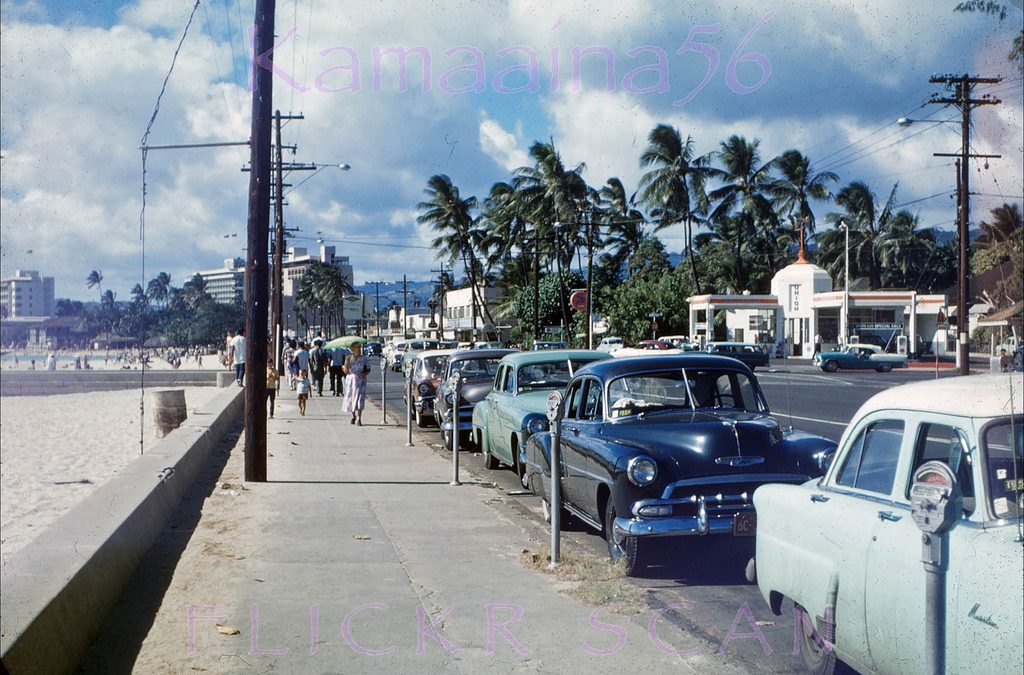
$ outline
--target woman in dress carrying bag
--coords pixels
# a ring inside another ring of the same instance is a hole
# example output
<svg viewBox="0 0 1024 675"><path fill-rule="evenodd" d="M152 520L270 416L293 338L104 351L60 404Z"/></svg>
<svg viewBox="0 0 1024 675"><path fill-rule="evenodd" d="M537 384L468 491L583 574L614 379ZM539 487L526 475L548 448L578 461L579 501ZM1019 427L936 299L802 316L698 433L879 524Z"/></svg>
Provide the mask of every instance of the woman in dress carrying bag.
<svg viewBox="0 0 1024 675"><path fill-rule="evenodd" d="M350 423L362 425L361 417L365 401L367 378L371 369L368 359L362 355L362 344L354 343L351 348L353 353L346 357L343 367L345 378L343 409L352 414Z"/></svg>

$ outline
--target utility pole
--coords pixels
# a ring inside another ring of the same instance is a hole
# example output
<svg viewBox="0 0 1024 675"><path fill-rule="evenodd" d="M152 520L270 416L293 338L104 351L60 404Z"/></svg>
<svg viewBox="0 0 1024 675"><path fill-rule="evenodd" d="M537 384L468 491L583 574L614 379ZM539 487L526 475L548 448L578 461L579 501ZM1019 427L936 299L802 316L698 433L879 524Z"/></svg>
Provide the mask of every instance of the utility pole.
<svg viewBox="0 0 1024 675"><path fill-rule="evenodd" d="M407 286L407 276L403 273L403 292L402 290L403 298L403 339L408 339L408 302L407 297L408 293Z"/></svg>
<svg viewBox="0 0 1024 675"><path fill-rule="evenodd" d="M439 281L437 288L439 312L438 313L438 340L444 340L444 319L446 288L446 277L447 267L443 260L439 269L432 269L430 273L437 273Z"/></svg>
<svg viewBox="0 0 1024 675"><path fill-rule="evenodd" d="M966 74L958 76L953 75L933 76L928 82L935 84L944 84L955 92L953 98L933 96L928 103L952 105L961 110L961 127L962 147L960 153L933 153L937 156L959 157L958 191L960 195L958 221L959 251L959 287L957 330L958 334L957 355L959 375L970 374L969 350L969 260L968 254L969 248L970 202L969 181L969 158L1000 158L1000 155L970 154L970 113L975 106L1000 104L1001 101L987 94L980 98L972 98L971 94L974 84L995 84L1001 82L1001 78L990 78L972 77Z"/></svg>
<svg viewBox="0 0 1024 675"><path fill-rule="evenodd" d="M586 306L587 326L586 333L587 349L593 349L593 323L594 319L593 314L592 296L593 288L592 280L593 268L593 250L594 246L593 237L593 213L588 211L587 218L587 244L588 248L587 271L586 296Z"/></svg>
<svg viewBox="0 0 1024 675"><path fill-rule="evenodd" d="M247 482L265 482L267 477L266 398L266 368L269 272L267 268L268 255L271 160L272 73L253 58L253 89L251 123L251 171L249 185L247 234L247 261L245 273L245 285L248 290L246 310L245 358L248 372L245 378L244 445L244 477ZM275 0L256 0L255 18L254 54L268 54L272 58L275 11Z"/></svg>
<svg viewBox="0 0 1024 675"><path fill-rule="evenodd" d="M535 229L534 236L534 250L533 289L533 337L535 342L539 340L540 336L539 301L539 238L538 233Z"/></svg>
<svg viewBox="0 0 1024 675"><path fill-rule="evenodd" d="M274 274L272 312L271 326L274 332L273 337L274 361L277 372L283 375L283 364L281 360L283 333L283 276L284 224L283 208L284 202L284 188L283 175L284 165L282 155L283 148L281 133L281 119L304 119L304 115L282 115L278 109L274 114L276 138L275 151L275 221L274 260L273 264ZM289 170L311 170L316 167L295 166L291 165Z"/></svg>

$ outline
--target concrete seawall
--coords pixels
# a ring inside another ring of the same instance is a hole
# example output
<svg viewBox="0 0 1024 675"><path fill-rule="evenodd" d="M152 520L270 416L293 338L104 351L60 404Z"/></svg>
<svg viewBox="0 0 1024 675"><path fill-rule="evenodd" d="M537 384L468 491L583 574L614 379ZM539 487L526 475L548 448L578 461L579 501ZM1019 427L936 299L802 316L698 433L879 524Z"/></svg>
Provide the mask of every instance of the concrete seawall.
<svg viewBox="0 0 1024 675"><path fill-rule="evenodd" d="M97 490L10 559L0 575L0 604L4 608L0 624L0 651L4 673L73 673L81 656L99 630L139 562L229 429L241 419L244 406L243 389L229 387L107 484ZM167 384L183 385L179 376ZM207 385L216 371L207 372Z"/></svg>
<svg viewBox="0 0 1024 675"><path fill-rule="evenodd" d="M212 368L208 370L181 370L147 369L144 375L142 370L112 370L0 371L0 396L66 394L139 388L142 383L148 388L153 387L214 386L217 382L217 374L229 371Z"/></svg>

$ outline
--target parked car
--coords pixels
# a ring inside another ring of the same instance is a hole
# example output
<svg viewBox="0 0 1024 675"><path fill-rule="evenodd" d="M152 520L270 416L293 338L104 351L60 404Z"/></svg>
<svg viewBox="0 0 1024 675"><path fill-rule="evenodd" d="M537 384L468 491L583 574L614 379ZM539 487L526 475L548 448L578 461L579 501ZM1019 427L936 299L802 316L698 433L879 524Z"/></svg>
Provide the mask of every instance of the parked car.
<svg viewBox="0 0 1024 675"><path fill-rule="evenodd" d="M663 538L713 535L753 536L757 526L752 497L755 488L769 482L799 484L821 474L836 442L795 431L785 431L773 417L752 371L736 360L701 353L670 356L657 355L605 361L580 369L566 389L562 404L561 441L561 481L562 507L592 527L604 533L611 559L624 561L629 575L640 571L651 547ZM535 433L524 447L525 481L542 499L546 514L550 513L551 433Z"/></svg>
<svg viewBox="0 0 1024 675"><path fill-rule="evenodd" d="M670 335L666 336L661 336L660 340L668 343L674 347L686 351L694 351L699 350L699 345L692 342L688 336L680 335Z"/></svg>
<svg viewBox="0 0 1024 675"><path fill-rule="evenodd" d="M925 462L937 460L948 466L963 495L962 508L948 533L945 605L936 609L946 618L946 672L1018 672L1024 660L1024 547L1021 542L1024 508L1024 421L1021 415L1021 387L1009 378L999 374L946 378L892 387L872 397L858 411L844 433L827 476L800 486L765 485L753 494L757 513L756 576L761 593L776 614L783 612L783 600L792 601L800 623L803 659L821 673L831 668L837 659L862 672L924 673L926 616L922 534L912 517L911 492L914 471Z"/></svg>
<svg viewBox="0 0 1024 675"><path fill-rule="evenodd" d="M438 341L433 339L415 339L398 341L394 343L393 351L388 357L388 365L393 372L406 372L403 363L407 352L429 350L438 348Z"/></svg>
<svg viewBox="0 0 1024 675"><path fill-rule="evenodd" d="M739 360L747 365L753 371L758 367L767 367L769 363L769 358L767 353L760 345L754 344L731 342L710 342L705 349L709 353L730 357Z"/></svg>
<svg viewBox="0 0 1024 675"><path fill-rule="evenodd" d="M383 353L383 344L378 342L367 342L363 348L364 355L368 357L380 357Z"/></svg>
<svg viewBox="0 0 1024 675"><path fill-rule="evenodd" d="M623 338L619 337L604 337L601 341L596 349L598 351L610 353L622 348L625 346Z"/></svg>
<svg viewBox="0 0 1024 675"><path fill-rule="evenodd" d="M895 368L908 368L908 360L906 356L885 353L881 348L875 345L860 343L846 345L837 351L824 351L814 355L812 359L812 364L819 367L826 372L835 372L840 369L873 369L879 372L888 372Z"/></svg>
<svg viewBox="0 0 1024 675"><path fill-rule="evenodd" d="M537 351L559 349L568 349L569 347L568 343L557 341L534 341L532 348L533 351Z"/></svg>
<svg viewBox="0 0 1024 675"><path fill-rule="evenodd" d="M660 340L641 340L635 346L636 348L642 350L665 350L674 349L675 346L667 342Z"/></svg>
<svg viewBox="0 0 1024 675"><path fill-rule="evenodd" d="M461 350L448 357L444 373L441 379L440 396L434 401L435 420L440 430L445 447L451 449L453 437L452 432L454 426L451 407L454 402L454 394L448 388L448 382L452 375L458 373L462 379L458 417L458 428L460 435L460 448L468 447L472 442L472 425L473 410L478 403L484 399L491 390L500 360L507 354L515 353L515 350L505 349L503 350Z"/></svg>
<svg viewBox="0 0 1024 675"><path fill-rule="evenodd" d="M411 386L413 394L413 412L415 420L417 426L422 428L435 421L434 409L436 396L442 381L448 358L456 352L452 350L435 350L416 351L415 355L408 353L412 379ZM408 386L403 391L403 400L407 400Z"/></svg>
<svg viewBox="0 0 1024 675"><path fill-rule="evenodd" d="M472 347L474 349L499 349L503 348L502 342L494 341L483 341L479 342L475 342Z"/></svg>
<svg viewBox="0 0 1024 675"><path fill-rule="evenodd" d="M491 392L474 408L472 420L474 442L483 455L485 468L496 469L502 464L513 467L521 477L524 473L519 454L530 434L545 430L548 426L545 414L548 394L554 390L563 390L577 369L588 363L610 358L609 354L587 350L553 350L534 352L520 352L505 356L499 364Z"/></svg>

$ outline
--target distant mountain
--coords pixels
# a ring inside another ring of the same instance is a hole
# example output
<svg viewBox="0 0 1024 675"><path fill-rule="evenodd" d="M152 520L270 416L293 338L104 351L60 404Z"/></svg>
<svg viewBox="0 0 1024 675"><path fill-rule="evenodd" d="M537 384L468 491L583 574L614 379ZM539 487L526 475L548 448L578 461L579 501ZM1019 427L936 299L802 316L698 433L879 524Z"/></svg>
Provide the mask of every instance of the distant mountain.
<svg viewBox="0 0 1024 675"><path fill-rule="evenodd" d="M401 281L377 284L369 283L353 286L353 292L365 294L368 308L372 306L376 299L379 285L380 306L403 305L403 285ZM410 309L417 307L426 307L428 301L434 293L434 282L426 281L408 280L406 284L407 293L406 300Z"/></svg>

